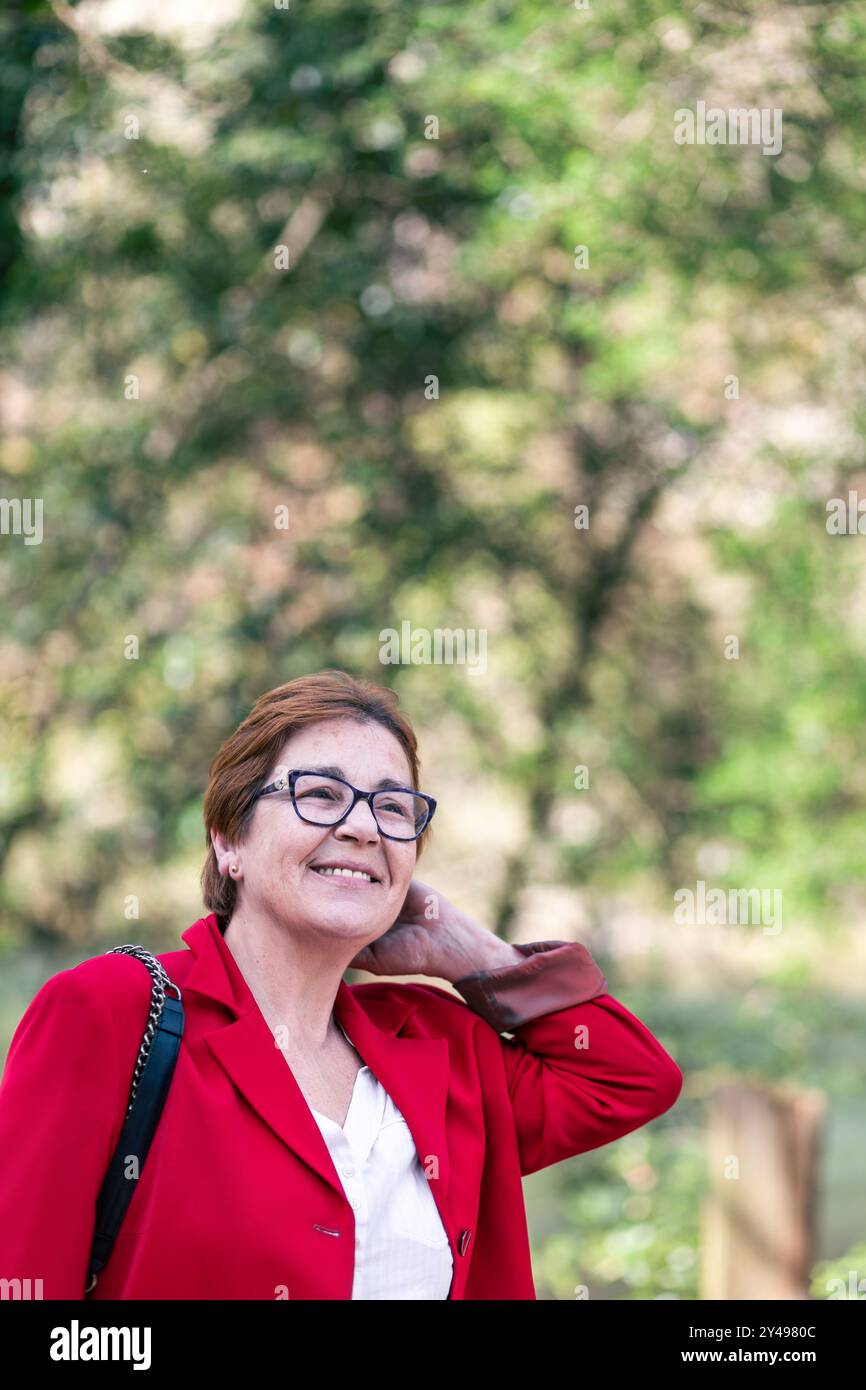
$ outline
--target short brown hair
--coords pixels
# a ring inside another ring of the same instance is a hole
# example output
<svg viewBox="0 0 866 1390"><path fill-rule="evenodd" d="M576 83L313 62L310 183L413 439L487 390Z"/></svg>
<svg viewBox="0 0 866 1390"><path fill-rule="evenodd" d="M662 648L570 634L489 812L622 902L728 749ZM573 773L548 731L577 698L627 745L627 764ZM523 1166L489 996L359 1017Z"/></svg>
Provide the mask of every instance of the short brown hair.
<svg viewBox="0 0 866 1390"><path fill-rule="evenodd" d="M419 764L416 735L399 708L397 692L337 669L329 669L294 679L260 696L244 720L220 748L211 765L203 806L208 853L201 875L203 904L216 915L221 932L227 926L236 905L237 887L233 878L221 875L211 837L212 829L238 845L244 840L255 810L254 793L263 787L277 755L290 735L313 723L347 716L366 722L378 721L398 739L409 761L413 788L419 790ZM429 833L429 826L417 840L419 858Z"/></svg>

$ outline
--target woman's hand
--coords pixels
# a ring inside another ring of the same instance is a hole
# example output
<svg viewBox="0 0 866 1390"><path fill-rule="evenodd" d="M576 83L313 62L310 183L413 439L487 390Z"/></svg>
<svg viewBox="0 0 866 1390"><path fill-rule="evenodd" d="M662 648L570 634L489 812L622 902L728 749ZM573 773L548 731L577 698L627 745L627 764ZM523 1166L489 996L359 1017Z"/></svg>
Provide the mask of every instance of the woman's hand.
<svg viewBox="0 0 866 1390"><path fill-rule="evenodd" d="M442 895L417 879L413 879L396 922L380 937L360 950L349 964L350 968L365 970L376 975L427 975L453 982L469 974L523 962L524 956L457 909Z"/></svg>

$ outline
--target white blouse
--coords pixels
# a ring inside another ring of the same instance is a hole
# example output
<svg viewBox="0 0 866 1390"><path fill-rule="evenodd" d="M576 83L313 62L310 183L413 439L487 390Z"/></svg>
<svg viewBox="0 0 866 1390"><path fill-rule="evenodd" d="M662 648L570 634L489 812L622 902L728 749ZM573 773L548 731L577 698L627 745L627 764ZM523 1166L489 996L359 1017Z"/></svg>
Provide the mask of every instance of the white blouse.
<svg viewBox="0 0 866 1390"><path fill-rule="evenodd" d="M453 1260L448 1240L410 1130L401 1113L367 1064L358 1071L344 1127L311 1107L355 1216L355 1255L352 1300L447 1300L452 1278Z"/></svg>

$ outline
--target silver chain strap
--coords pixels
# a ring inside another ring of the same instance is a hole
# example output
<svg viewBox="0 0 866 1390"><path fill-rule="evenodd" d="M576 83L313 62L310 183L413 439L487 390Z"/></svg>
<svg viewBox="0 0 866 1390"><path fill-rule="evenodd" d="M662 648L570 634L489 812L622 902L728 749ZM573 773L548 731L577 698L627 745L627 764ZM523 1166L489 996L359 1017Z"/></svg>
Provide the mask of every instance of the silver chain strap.
<svg viewBox="0 0 866 1390"><path fill-rule="evenodd" d="M147 1024L134 1070L130 1097L127 1109L127 1115L134 1102L141 1076L149 1054L156 1028L164 1008L166 991L175 990L179 1001L182 994L178 986L171 980L158 960L148 951L139 945L125 944L111 949L107 954L126 954L134 957L142 962L150 972L152 979L151 999Z"/></svg>

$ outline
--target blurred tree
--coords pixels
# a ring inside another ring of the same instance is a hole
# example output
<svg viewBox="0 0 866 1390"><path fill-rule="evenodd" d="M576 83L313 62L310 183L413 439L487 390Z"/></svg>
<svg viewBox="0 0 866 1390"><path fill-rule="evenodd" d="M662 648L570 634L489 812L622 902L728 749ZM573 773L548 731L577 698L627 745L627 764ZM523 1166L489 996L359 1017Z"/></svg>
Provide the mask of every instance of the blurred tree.
<svg viewBox="0 0 866 1390"><path fill-rule="evenodd" d="M334 0L308 13L244 6L210 37L138 16L113 30L64 5L27 7L13 89L12 208L23 236L7 278L6 431L0 450L7 494L44 497L46 540L36 548L5 537L0 571L6 602L5 913L9 932L84 935L115 922L136 865L154 864L164 880L201 845L200 793L213 750L260 691L300 671L337 663L396 681L422 723L458 720L479 786L508 793L526 826L498 863L491 920L508 933L524 886L540 877L603 888L652 871L661 892L694 878L708 843L721 879L784 884L788 910L830 914L855 887L860 776L852 751L866 696L857 609L865 571L857 540L827 536L823 502L855 477L862 457L857 362L863 334L858 82L864 23L855 6L672 14L660 2L553 12L545 5L363 7ZM704 98L784 107L784 152L674 143L674 110ZM453 667L381 667L377 634L408 619L416 627L486 628L491 662L484 680ZM573 767L588 765L590 788L575 791ZM155 920L175 920L169 893Z"/></svg>

